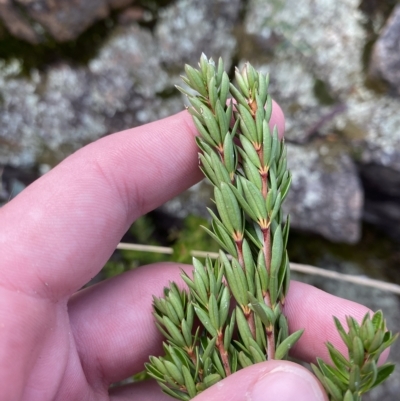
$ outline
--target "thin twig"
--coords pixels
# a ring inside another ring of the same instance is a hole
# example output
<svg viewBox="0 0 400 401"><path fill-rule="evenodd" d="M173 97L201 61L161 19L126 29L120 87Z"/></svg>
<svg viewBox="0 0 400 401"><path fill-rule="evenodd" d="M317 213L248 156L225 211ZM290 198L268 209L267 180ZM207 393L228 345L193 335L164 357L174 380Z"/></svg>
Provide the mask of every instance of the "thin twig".
<svg viewBox="0 0 400 401"><path fill-rule="evenodd" d="M355 284L379 289L385 291L391 292L396 294L400 294L400 285L395 284L373 279L367 277L345 274L324 269L308 265L294 263L290 263L291 270L306 274L317 275L340 281L349 282ZM173 254L173 249L168 247L161 247L135 244L119 243L116 249L122 249L127 250L160 253L169 254ZM191 250L190 255L196 257L206 257L208 256L213 259L217 259L220 255L215 252L210 252L195 250Z"/></svg>

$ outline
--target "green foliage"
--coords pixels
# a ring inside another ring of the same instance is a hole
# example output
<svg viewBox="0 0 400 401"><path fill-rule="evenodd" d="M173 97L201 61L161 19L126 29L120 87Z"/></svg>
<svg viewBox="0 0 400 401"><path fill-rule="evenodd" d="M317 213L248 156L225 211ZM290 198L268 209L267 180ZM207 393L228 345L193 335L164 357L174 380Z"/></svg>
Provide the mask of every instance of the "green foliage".
<svg viewBox="0 0 400 401"><path fill-rule="evenodd" d="M193 276L182 273L182 278L189 290L181 290L173 283L165 289L163 298L154 298L154 316L159 329L166 339L164 346L165 356L151 358L146 366L148 374L157 380L164 392L180 400L189 400L205 389L242 368L268 360L287 358L290 349L301 337L303 329L290 334L287 319L282 313L290 281L290 266L286 249L290 222L288 217L284 225L281 207L290 187L291 175L287 167L285 142L278 135L277 128L269 126L272 113L272 100L268 92L269 78L246 63L242 71L235 70L237 86L228 83L221 58L217 64L202 54L198 69L185 65L186 76L181 78L192 91L178 87L188 98L191 105L188 109L200 134L195 140L202 152L199 156L202 171L214 187L214 198L217 214L210 210L212 229L204 229L220 247L218 259L214 262L207 257L204 264L193 258ZM379 355L397 339L386 328L382 313L377 311L371 319L368 314L361 324L351 317L347 318L348 333L335 317L336 327L349 352L349 358L345 357L328 342L327 346L334 366L329 365L320 359L313 369L333 401L359 401L362 394L386 379L395 367L390 364L377 367ZM229 92L233 98L228 100Z"/></svg>
<svg viewBox="0 0 400 401"><path fill-rule="evenodd" d="M398 334L394 335L386 329L386 325L381 311L377 311L371 318L368 312L360 325L353 317L347 317L347 322L348 330L347 333L338 319L334 318L336 327L343 341L347 346L349 354L349 358L340 353L333 345L328 342L327 345L333 366L326 364L322 359L317 359L318 366L312 364L312 368L315 373L327 391L332 401L361 401L361 395L380 384L387 379L394 370L395 364L388 363L378 366L378 360L384 350L391 346L398 337Z"/></svg>

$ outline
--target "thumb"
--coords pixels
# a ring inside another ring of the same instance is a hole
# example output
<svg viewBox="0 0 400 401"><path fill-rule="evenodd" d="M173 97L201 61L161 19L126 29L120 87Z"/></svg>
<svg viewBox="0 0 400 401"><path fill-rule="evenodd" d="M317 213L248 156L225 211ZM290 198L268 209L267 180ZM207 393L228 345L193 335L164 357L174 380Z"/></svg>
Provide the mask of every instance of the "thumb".
<svg viewBox="0 0 400 401"><path fill-rule="evenodd" d="M286 361L269 361L260 363L239 371L214 385L194 398L193 401L285 401L328 401L328 397L324 391L322 386L314 375L305 368L292 362Z"/></svg>

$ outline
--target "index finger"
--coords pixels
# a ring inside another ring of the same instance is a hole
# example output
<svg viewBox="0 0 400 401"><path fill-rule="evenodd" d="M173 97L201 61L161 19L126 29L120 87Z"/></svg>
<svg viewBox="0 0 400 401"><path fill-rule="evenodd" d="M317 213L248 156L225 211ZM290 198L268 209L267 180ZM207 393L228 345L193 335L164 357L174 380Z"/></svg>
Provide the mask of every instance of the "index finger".
<svg viewBox="0 0 400 401"><path fill-rule="evenodd" d="M2 279L14 283L50 293L57 297L74 292L92 278L105 263L134 219L158 206L192 185L201 178L197 164L197 151L194 137L196 132L188 112L183 112L166 119L105 137L79 150L31 185L12 201L0 210L0 244Z"/></svg>
<svg viewBox="0 0 400 401"><path fill-rule="evenodd" d="M36 181L0 210L0 271L1 283L31 294L42 294L55 300L74 292L95 276L109 258L122 236L137 217L159 206L200 180L201 176L198 166L198 150L194 140L196 130L189 113L183 112L166 119L105 137L85 147L69 157L53 170ZM283 114L275 103L271 124L283 129Z"/></svg>

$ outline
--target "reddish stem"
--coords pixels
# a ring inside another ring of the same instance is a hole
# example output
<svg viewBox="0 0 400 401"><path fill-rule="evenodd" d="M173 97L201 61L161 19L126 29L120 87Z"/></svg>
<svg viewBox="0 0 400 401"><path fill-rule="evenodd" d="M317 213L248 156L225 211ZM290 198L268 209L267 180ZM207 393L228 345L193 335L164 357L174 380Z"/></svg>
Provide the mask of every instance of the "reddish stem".
<svg viewBox="0 0 400 401"><path fill-rule="evenodd" d="M226 376L227 376L231 375L231 371L229 363L229 359L227 350L224 348L223 337L222 331L218 331L216 345L220 354L222 362L225 372Z"/></svg>

